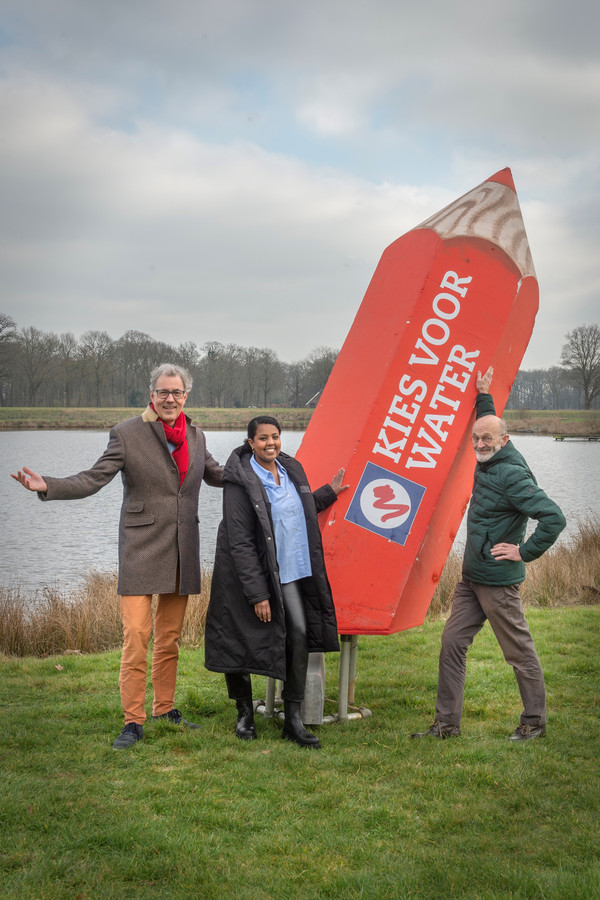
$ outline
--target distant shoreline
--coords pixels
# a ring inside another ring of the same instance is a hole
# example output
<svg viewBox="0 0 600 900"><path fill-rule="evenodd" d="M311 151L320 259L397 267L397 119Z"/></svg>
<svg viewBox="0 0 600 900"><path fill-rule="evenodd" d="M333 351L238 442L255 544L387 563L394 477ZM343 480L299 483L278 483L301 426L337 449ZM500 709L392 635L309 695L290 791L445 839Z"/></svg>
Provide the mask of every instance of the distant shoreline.
<svg viewBox="0 0 600 900"><path fill-rule="evenodd" d="M143 409L129 408L82 408L0 407L0 430L107 430L117 423L141 413ZM600 410L507 410L504 415L510 433L521 434L559 435L585 437L600 434ZM194 422L205 430L245 430L248 420L260 412L275 416L285 430L304 430L310 421L313 409L275 408L264 409L246 408L199 408L187 407L186 411Z"/></svg>
<svg viewBox="0 0 600 900"><path fill-rule="evenodd" d="M0 407L0 430L108 430L118 423L142 413L144 408L43 408L39 407L23 408ZM312 409L274 408L202 408L186 407L185 411L190 417L193 423L208 431L214 430L245 431L248 421L259 412L276 417L284 430L304 430L308 425L312 413Z"/></svg>

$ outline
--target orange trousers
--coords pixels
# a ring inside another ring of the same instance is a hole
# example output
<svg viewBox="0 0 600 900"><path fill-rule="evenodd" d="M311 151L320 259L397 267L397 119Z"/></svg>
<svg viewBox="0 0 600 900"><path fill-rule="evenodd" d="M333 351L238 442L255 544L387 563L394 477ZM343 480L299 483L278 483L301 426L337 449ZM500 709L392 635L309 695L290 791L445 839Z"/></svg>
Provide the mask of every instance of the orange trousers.
<svg viewBox="0 0 600 900"><path fill-rule="evenodd" d="M145 704L147 673L147 657L152 628L152 595L130 595L121 597L121 615L123 626L123 647L119 681L122 706L126 724L132 722L143 725L146 719ZM154 693L152 715L159 716L173 709L179 650L178 641L182 629L188 596L176 594L159 594L154 623L154 639L152 661L152 681Z"/></svg>

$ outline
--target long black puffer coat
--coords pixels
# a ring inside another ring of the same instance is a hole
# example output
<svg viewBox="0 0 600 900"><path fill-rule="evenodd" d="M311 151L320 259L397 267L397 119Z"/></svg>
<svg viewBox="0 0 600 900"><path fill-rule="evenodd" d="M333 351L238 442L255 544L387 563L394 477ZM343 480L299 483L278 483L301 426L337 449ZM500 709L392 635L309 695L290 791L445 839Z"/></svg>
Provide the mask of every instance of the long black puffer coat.
<svg viewBox="0 0 600 900"><path fill-rule="evenodd" d="M251 673L286 680L286 633L281 586L279 579L274 532L267 495L250 462L250 456L244 445L233 451L225 467L223 478L223 519L219 527L205 637L205 664L209 671ZM336 618L331 591L326 572L317 514L337 500L331 485L325 485L312 493L301 463L284 453L280 453L278 460L298 490L306 519L312 576L300 581L307 622L307 640L309 652L339 651ZM272 619L270 623L260 622L254 611L254 603L270 599Z"/></svg>

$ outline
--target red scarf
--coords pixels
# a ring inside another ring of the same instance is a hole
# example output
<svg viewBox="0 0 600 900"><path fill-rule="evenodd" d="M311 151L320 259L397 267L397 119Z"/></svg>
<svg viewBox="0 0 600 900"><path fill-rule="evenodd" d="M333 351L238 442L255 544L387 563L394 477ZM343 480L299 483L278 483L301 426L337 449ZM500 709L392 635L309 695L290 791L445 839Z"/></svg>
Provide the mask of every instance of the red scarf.
<svg viewBox="0 0 600 900"><path fill-rule="evenodd" d="M182 410L172 427L159 417L159 421L162 423L167 441L175 445L175 449L172 454L174 460L178 468L181 486L187 474L189 463L189 455L187 439L186 435L187 431L187 422L184 414ZM152 403L149 406L156 412Z"/></svg>

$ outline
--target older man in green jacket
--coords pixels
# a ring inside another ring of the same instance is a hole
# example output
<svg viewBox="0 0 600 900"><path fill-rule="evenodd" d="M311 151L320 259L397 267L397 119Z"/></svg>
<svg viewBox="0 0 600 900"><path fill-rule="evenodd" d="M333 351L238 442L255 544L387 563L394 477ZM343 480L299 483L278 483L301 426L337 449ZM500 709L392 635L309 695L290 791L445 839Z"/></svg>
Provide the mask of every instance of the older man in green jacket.
<svg viewBox="0 0 600 900"><path fill-rule="evenodd" d="M524 458L511 443L504 421L496 416L492 398L489 394L493 372L491 366L485 374L477 376L477 415L472 434L473 446L477 462L467 521L467 536L461 580L456 587L451 612L442 636L435 721L427 731L411 736L444 738L459 735L464 693L467 651L476 635L488 619L508 664L513 667L524 707L518 727L511 736L512 741L522 741L544 736L546 729L545 685L541 667L522 608L519 586L525 579L525 563L541 556L555 541L566 524L563 513L538 485ZM538 521L534 532L526 539L526 528L529 517Z"/></svg>

